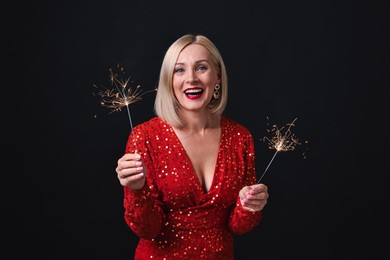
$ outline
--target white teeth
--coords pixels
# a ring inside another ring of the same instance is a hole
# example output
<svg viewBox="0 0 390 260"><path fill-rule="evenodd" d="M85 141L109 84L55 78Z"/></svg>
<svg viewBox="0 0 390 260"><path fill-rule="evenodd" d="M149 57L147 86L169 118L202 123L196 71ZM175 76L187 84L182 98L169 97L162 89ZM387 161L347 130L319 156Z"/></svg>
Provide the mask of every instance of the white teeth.
<svg viewBox="0 0 390 260"><path fill-rule="evenodd" d="M187 90L183 93L188 94L197 94L202 92L204 90L200 89L191 89Z"/></svg>

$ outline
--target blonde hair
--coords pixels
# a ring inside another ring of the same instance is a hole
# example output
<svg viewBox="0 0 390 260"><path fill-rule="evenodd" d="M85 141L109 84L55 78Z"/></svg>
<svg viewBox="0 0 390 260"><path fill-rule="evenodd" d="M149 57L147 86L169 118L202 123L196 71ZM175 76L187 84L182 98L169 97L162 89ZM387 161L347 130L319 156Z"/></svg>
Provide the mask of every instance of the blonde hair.
<svg viewBox="0 0 390 260"><path fill-rule="evenodd" d="M217 48L207 37L200 35L186 34L175 41L168 49L162 63L156 97L154 106L155 112L159 117L171 125L179 127L183 125L179 117L178 112L179 105L174 93L173 86L173 75L178 56L185 47L191 44L199 44L205 47L209 51L216 66L219 69L220 85L221 86L219 90L221 95L218 99L212 99L208 107L211 113L217 115L221 115L226 107L228 94L228 85L226 69L222 56Z"/></svg>

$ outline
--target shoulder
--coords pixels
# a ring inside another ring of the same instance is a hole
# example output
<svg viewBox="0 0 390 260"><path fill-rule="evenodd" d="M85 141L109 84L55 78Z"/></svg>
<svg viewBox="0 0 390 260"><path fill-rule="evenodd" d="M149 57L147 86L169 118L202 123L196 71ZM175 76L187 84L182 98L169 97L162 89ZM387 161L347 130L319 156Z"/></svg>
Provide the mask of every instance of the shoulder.
<svg viewBox="0 0 390 260"><path fill-rule="evenodd" d="M139 134L145 135L149 135L152 133L154 134L163 132L163 131L171 128L170 125L157 116L154 117L135 126L133 132Z"/></svg>
<svg viewBox="0 0 390 260"><path fill-rule="evenodd" d="M223 117L222 120L222 135L224 139L225 140L226 140L233 146L238 150L244 149L246 152L248 148L249 149L249 153L252 153L252 149L254 148L254 140L252 135L248 128L242 124L236 121L229 118Z"/></svg>
<svg viewBox="0 0 390 260"><path fill-rule="evenodd" d="M234 133L240 135L247 136L251 137L252 134L251 133L247 127L240 123L230 118L226 117L222 117L222 127L226 129L229 132Z"/></svg>
<svg viewBox="0 0 390 260"><path fill-rule="evenodd" d="M135 126L134 129L135 130L140 130L140 129L144 130L146 129L160 127L162 120L158 117L156 116Z"/></svg>

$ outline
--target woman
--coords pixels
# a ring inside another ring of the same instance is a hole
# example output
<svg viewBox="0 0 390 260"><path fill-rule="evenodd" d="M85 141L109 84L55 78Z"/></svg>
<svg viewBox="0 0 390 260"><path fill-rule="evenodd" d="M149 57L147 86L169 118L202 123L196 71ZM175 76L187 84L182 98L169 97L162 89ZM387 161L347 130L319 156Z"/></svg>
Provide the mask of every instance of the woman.
<svg viewBox="0 0 390 260"><path fill-rule="evenodd" d="M119 181L124 188L125 221L131 229L140 239L135 254L135 259L233 259L233 235L245 233L253 229L260 222L262 210L267 202L268 196L267 187L263 184L256 184L254 141L248 129L236 122L222 115L226 105L228 93L227 75L223 60L216 46L207 38L201 35L184 35L175 41L166 52L162 65L155 103L156 117L136 126L130 134L126 147L126 154L119 159L116 170Z"/></svg>

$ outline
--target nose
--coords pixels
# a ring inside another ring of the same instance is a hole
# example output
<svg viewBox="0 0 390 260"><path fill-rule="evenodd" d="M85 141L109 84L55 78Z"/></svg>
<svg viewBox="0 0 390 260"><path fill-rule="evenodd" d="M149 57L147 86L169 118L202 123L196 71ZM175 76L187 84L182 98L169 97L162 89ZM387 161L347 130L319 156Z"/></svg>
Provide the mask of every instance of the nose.
<svg viewBox="0 0 390 260"><path fill-rule="evenodd" d="M196 84L198 81L198 79L195 71L194 70L190 70L187 75L187 83L192 84Z"/></svg>

